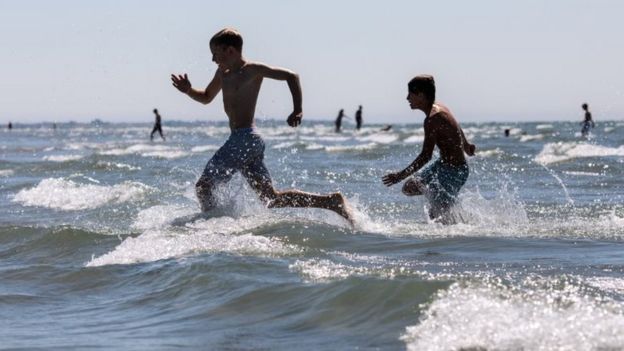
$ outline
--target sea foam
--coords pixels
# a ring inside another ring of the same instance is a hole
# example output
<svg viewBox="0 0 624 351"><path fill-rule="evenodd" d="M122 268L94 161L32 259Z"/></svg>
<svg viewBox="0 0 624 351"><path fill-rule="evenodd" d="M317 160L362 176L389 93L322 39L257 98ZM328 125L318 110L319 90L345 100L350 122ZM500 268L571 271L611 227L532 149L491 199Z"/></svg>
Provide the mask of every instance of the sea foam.
<svg viewBox="0 0 624 351"><path fill-rule="evenodd" d="M178 258L201 253L214 253L219 252L243 255L270 256L280 256L300 253L301 249L296 246L283 243L280 239L254 235L248 231L262 225L262 220L257 218L243 218L219 217L217 218L201 219L178 228L169 227L160 229L151 229L134 238L128 237L112 251L89 261L86 266L99 266L115 264L132 264L174 258ZM266 224L271 224L273 220L268 219Z"/></svg>
<svg viewBox="0 0 624 351"><path fill-rule="evenodd" d="M172 159L184 157L189 155L189 153L179 148L163 145L138 144L123 148L118 148L100 151L99 153L103 155L117 156L133 154L138 154L144 157L154 157Z"/></svg>
<svg viewBox="0 0 624 351"><path fill-rule="evenodd" d="M82 159L85 156L79 155L49 155L43 157L43 160L47 161L56 162L63 162L74 161Z"/></svg>
<svg viewBox="0 0 624 351"><path fill-rule="evenodd" d="M544 146L540 153L536 156L534 160L539 163L544 165L553 163L562 162L578 158L595 157L620 156L624 156L624 145L617 148L581 143L582 144L571 142L560 142L558 143L549 143Z"/></svg>
<svg viewBox="0 0 624 351"><path fill-rule="evenodd" d="M141 183L128 181L118 184L110 186L106 186L91 184L80 184L73 181L59 178L50 178L42 180L36 187L21 190L14 196L13 201L21 203L27 206L37 206L68 211L90 209L97 208L109 203L120 203L134 200L141 197L149 191L150 187Z"/></svg>
<svg viewBox="0 0 624 351"><path fill-rule="evenodd" d="M408 350L457 350L461 349L482 350L577 350L618 349L624 344L624 316L619 305L602 301L598 298L582 294L574 285L564 290L529 290L525 292L498 286L455 283L446 291L441 292L428 307L417 325L407 327L406 332L401 338L406 344Z"/></svg>

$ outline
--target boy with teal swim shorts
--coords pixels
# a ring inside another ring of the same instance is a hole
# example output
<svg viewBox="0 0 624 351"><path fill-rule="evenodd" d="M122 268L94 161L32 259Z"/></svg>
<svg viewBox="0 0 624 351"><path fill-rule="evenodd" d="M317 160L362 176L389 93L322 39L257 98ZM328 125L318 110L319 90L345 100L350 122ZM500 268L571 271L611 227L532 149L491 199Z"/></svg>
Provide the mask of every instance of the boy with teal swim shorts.
<svg viewBox="0 0 624 351"><path fill-rule="evenodd" d="M290 70L248 60L242 55L243 39L239 32L230 28L225 28L214 35L210 41L212 60L218 67L212 80L205 89L197 89L193 88L187 74L170 75L173 86L194 100L203 104L209 104L221 92L232 135L208 162L196 184L196 192L202 211L207 212L216 207L215 188L231 179L235 173L240 172L260 198L270 208L293 207L312 207L326 209L335 212L353 224L353 219L348 205L343 195L338 192L323 195L305 192L295 189L280 191L274 188L269 172L264 163L265 143L256 130L254 120L255 108L262 82L265 78L287 82L293 100L293 111L287 118L288 125L292 127L300 126L302 119L302 94L299 76Z"/></svg>
<svg viewBox="0 0 624 351"><path fill-rule="evenodd" d="M425 195L430 203L429 217L444 224L449 224L453 221L448 212L454 204L458 194L468 177L469 171L464 152L470 156L474 155L476 147L468 142L460 126L448 108L435 101L435 86L434 77L427 75L421 75L412 79L408 84L408 94L407 99L411 108L423 111L426 116L423 123L425 134L422 151L418 156L408 167L401 171L385 175L382 179L385 185L390 186L400 182L415 173L414 177L405 182L402 191L406 196ZM439 147L440 157L433 162L427 164L431 159L435 146Z"/></svg>

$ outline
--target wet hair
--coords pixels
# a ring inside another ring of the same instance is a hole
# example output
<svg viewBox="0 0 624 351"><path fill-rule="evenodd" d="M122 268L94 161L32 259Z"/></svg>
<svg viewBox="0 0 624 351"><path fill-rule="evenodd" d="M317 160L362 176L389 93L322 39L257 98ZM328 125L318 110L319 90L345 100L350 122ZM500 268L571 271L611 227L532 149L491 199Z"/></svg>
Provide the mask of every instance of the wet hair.
<svg viewBox="0 0 624 351"><path fill-rule="evenodd" d="M156 113L159 111L156 109L154 109L153 112Z"/></svg>
<svg viewBox="0 0 624 351"><path fill-rule="evenodd" d="M411 80L408 84L408 90L413 93L423 93L431 102L435 101L435 91L436 93L435 82L433 76L429 75L418 75Z"/></svg>
<svg viewBox="0 0 624 351"><path fill-rule="evenodd" d="M588 109L588 104L587 103L583 103L582 106L583 109L586 110Z"/></svg>
<svg viewBox="0 0 624 351"><path fill-rule="evenodd" d="M240 52L242 51L243 39L240 33L234 29L230 28L224 28L213 36L210 41L210 46L229 47L233 47Z"/></svg>

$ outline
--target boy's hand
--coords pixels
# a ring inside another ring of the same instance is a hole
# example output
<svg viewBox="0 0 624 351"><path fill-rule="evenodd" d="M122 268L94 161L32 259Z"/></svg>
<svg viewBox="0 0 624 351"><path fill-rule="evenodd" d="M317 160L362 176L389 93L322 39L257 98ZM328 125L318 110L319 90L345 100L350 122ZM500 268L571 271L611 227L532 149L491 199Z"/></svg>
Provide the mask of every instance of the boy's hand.
<svg viewBox="0 0 624 351"><path fill-rule="evenodd" d="M398 172L394 173L390 173L382 177L382 179L383 183L387 186L391 186L398 183L402 181L405 177L402 173L403 172Z"/></svg>
<svg viewBox="0 0 624 351"><path fill-rule="evenodd" d="M292 127L296 127L300 125L302 120L302 112L297 112L295 111L291 113L287 119L287 121L288 125Z"/></svg>
<svg viewBox="0 0 624 351"><path fill-rule="evenodd" d="M468 144L466 149L465 151L469 156L473 156L475 155L476 147L474 144Z"/></svg>
<svg viewBox="0 0 624 351"><path fill-rule="evenodd" d="M172 73L171 78L173 86L179 90L180 92L187 93L191 90L191 83L189 79L188 78L187 74L177 76L173 74Z"/></svg>

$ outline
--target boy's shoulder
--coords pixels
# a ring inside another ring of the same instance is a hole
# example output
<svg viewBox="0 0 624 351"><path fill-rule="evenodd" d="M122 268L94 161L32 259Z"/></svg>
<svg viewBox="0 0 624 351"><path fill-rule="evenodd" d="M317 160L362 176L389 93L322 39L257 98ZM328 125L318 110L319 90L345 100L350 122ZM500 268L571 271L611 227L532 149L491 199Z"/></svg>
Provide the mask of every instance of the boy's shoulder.
<svg viewBox="0 0 624 351"><path fill-rule="evenodd" d="M256 61L247 61L245 65L245 67L252 70L256 70L263 69L268 67L270 66L262 62Z"/></svg>

